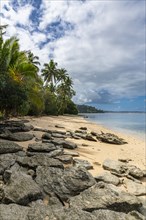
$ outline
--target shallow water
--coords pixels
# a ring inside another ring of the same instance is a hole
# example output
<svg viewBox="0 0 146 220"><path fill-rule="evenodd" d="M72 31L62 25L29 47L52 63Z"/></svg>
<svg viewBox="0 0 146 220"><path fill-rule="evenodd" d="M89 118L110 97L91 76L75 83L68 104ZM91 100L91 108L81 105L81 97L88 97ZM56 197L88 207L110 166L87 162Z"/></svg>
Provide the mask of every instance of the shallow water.
<svg viewBox="0 0 146 220"><path fill-rule="evenodd" d="M104 125L106 127L115 130L120 131L127 134L135 135L143 139L145 139L146 133L146 113L92 113L89 114L85 113L81 115L83 115L88 117L87 120L89 120L98 124Z"/></svg>

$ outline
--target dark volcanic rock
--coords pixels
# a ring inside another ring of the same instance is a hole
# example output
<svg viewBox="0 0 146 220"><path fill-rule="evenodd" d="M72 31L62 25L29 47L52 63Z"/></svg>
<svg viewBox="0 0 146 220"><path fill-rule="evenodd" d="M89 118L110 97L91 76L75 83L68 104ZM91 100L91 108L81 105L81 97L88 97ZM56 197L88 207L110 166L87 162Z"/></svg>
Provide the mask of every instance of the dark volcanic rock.
<svg viewBox="0 0 146 220"><path fill-rule="evenodd" d="M93 141L97 142L97 141L91 134L87 134L85 137L86 140Z"/></svg>
<svg viewBox="0 0 146 220"><path fill-rule="evenodd" d="M34 129L32 130L36 131L47 132L47 129L46 129L39 127L34 127Z"/></svg>
<svg viewBox="0 0 146 220"><path fill-rule="evenodd" d="M139 179L143 177L143 171L139 168L138 168L135 166L128 166L128 170L129 174L135 178L138 178Z"/></svg>
<svg viewBox="0 0 146 220"><path fill-rule="evenodd" d="M69 164L73 162L73 157L69 155L60 155L62 156L58 156L55 158L61 161L61 162L65 164Z"/></svg>
<svg viewBox="0 0 146 220"><path fill-rule="evenodd" d="M50 206L45 206L42 204L38 204L34 206L30 209L30 210L28 214L28 219L26 220L96 220L96 217L90 213L78 209L64 208L56 207L52 209Z"/></svg>
<svg viewBox="0 0 146 220"><path fill-rule="evenodd" d="M38 204L35 204L31 207L26 207L15 204L11 204L7 205L3 204L0 204L0 219L3 220L142 220L146 219L143 216L136 212L132 212L127 214L123 213L116 212L108 210L100 210L102 209L97 210L92 213L87 212L81 210L77 208L76 209L72 208L68 208L54 207L47 206L41 203L36 203Z"/></svg>
<svg viewBox="0 0 146 220"><path fill-rule="evenodd" d="M88 127L81 127L78 129L85 130L86 132L87 128Z"/></svg>
<svg viewBox="0 0 146 220"><path fill-rule="evenodd" d="M54 133L53 131L52 136L54 138L61 138L65 139L66 137L66 135L58 133Z"/></svg>
<svg viewBox="0 0 146 220"><path fill-rule="evenodd" d="M83 210L89 211L93 211L99 209L107 209L111 210L116 211L127 213L134 210L138 210L142 205L139 199L136 197L132 195L121 191L121 192L113 189L109 187L111 186L106 185L96 184L95 185L84 191L80 193L81 194L71 198L70 199L70 207L77 207Z"/></svg>
<svg viewBox="0 0 146 220"><path fill-rule="evenodd" d="M18 157L17 159L17 163L22 166L32 168L36 168L38 166L54 167L55 167L63 169L63 164L57 159L50 158L45 154L37 154L39 155L35 155L30 157L25 156L27 157Z"/></svg>
<svg viewBox="0 0 146 220"><path fill-rule="evenodd" d="M71 155L73 157L79 157L79 153L77 152L69 151L71 152L67 151L64 151L64 155Z"/></svg>
<svg viewBox="0 0 146 220"><path fill-rule="evenodd" d="M96 136L98 135L97 132L91 131L91 135Z"/></svg>
<svg viewBox="0 0 146 220"><path fill-rule="evenodd" d="M146 195L146 187L143 185L135 182L131 180L126 179L125 181L124 179L124 182L129 193L133 194L134 195L139 196Z"/></svg>
<svg viewBox="0 0 146 220"><path fill-rule="evenodd" d="M78 134L87 134L87 131L83 130L75 130L75 133Z"/></svg>
<svg viewBox="0 0 146 220"><path fill-rule="evenodd" d="M21 121L6 121L2 123L0 123L0 133L2 133L7 130L8 131L13 132L11 133L16 132L27 132L33 129L33 126L31 125L26 125Z"/></svg>
<svg viewBox="0 0 146 220"><path fill-rule="evenodd" d="M40 188L30 176L20 172L16 172L12 173L11 177L7 184L4 187L4 196L3 203L9 204L10 203L16 203L22 205L27 205L29 202L42 198L42 193Z"/></svg>
<svg viewBox="0 0 146 220"><path fill-rule="evenodd" d="M51 192L53 192L63 200L67 200L70 197L78 194L82 191L95 184L96 181L94 179L91 175L85 168L66 168L65 170L56 168L46 167L38 167L36 171L36 181L46 194L48 194Z"/></svg>
<svg viewBox="0 0 146 220"><path fill-rule="evenodd" d="M60 145L63 146L63 144L65 141L61 139L56 139L54 138L51 142L56 145Z"/></svg>
<svg viewBox="0 0 146 220"><path fill-rule="evenodd" d="M86 160L76 159L74 159L73 162L74 166L79 167L80 166L86 168L88 170L93 169L93 167L91 163Z"/></svg>
<svg viewBox="0 0 146 220"><path fill-rule="evenodd" d="M94 214L97 220L144 220L144 216L141 215L137 212L132 212L127 214L120 212L115 212L115 211L99 209L100 210L93 211L92 214Z"/></svg>
<svg viewBox="0 0 146 220"><path fill-rule="evenodd" d="M47 130L47 133L53 134L53 133L57 134L56 133L64 135L66 134L66 131L54 130Z"/></svg>
<svg viewBox="0 0 146 220"><path fill-rule="evenodd" d="M95 178L97 182L102 181L108 183L110 183L114 185L118 185L120 182L119 178L114 175L111 174L107 172L103 172L105 173L102 173L99 175L95 177Z"/></svg>
<svg viewBox="0 0 146 220"><path fill-rule="evenodd" d="M60 145L64 147L63 148L69 149L73 149L77 148L77 145L75 143L68 141L60 139L55 139L51 141L52 143L56 145Z"/></svg>
<svg viewBox="0 0 146 220"><path fill-rule="evenodd" d="M141 171L143 172L143 177L146 177L146 170Z"/></svg>
<svg viewBox="0 0 146 220"><path fill-rule="evenodd" d="M12 133L9 131L5 131L4 133L0 134L0 138L13 141L21 141L19 142L24 141L32 140L34 137L34 135L32 134L22 132Z"/></svg>
<svg viewBox="0 0 146 220"><path fill-rule="evenodd" d="M56 128L61 128L65 129L66 128L61 125L55 125Z"/></svg>
<svg viewBox="0 0 146 220"><path fill-rule="evenodd" d="M96 135L97 139L103 142L113 144L122 145L128 143L126 141L121 138L120 138L116 135L109 133L101 133L103 134L98 134Z"/></svg>
<svg viewBox="0 0 146 220"><path fill-rule="evenodd" d="M126 173L128 170L128 168L126 164L119 161L109 160L111 159L106 159L103 163L103 168L107 170L108 170L121 174Z"/></svg>
<svg viewBox="0 0 146 220"><path fill-rule="evenodd" d="M3 177L5 183L6 183L10 180L12 173L12 171L10 170L5 170Z"/></svg>
<svg viewBox="0 0 146 220"><path fill-rule="evenodd" d="M52 140L52 135L50 133L46 133L42 135L42 139Z"/></svg>
<svg viewBox="0 0 146 220"><path fill-rule="evenodd" d="M63 145L63 148L69 149L73 149L77 148L77 145L75 143L68 141L64 141L62 145Z"/></svg>
<svg viewBox="0 0 146 220"><path fill-rule="evenodd" d="M22 206L16 204L12 204L6 205L4 204L0 204L0 220L28 220L27 216L30 209L30 208Z"/></svg>
<svg viewBox="0 0 146 220"><path fill-rule="evenodd" d="M135 178L139 179L143 177L143 171L137 167L133 165L128 165L127 163L119 162L121 161L116 161L108 159L106 159L103 163L103 167L104 169L109 170L112 172L114 172L120 175L124 175L123 174L134 181L138 181L137 182L139 181L133 178Z"/></svg>
<svg viewBox="0 0 146 220"><path fill-rule="evenodd" d="M63 155L63 148L57 148L56 150L48 152L33 152L27 151L27 156L33 156L38 155L36 156L45 155L50 158L53 158L57 156Z"/></svg>
<svg viewBox="0 0 146 220"><path fill-rule="evenodd" d="M13 153L20 151L24 150L23 149L22 147L17 144L13 142L6 141L4 142L0 142L0 154Z"/></svg>
<svg viewBox="0 0 146 220"><path fill-rule="evenodd" d="M34 144L29 144L27 150L27 151L36 152L48 152L53 151L57 149L55 145L51 143L32 143Z"/></svg>
<svg viewBox="0 0 146 220"><path fill-rule="evenodd" d="M77 140L81 139L81 136L80 135L72 134L71 138L77 139Z"/></svg>
<svg viewBox="0 0 146 220"><path fill-rule="evenodd" d="M16 155L14 154L1 154L0 157L0 175L3 174L6 169L8 169L15 163L16 159Z"/></svg>

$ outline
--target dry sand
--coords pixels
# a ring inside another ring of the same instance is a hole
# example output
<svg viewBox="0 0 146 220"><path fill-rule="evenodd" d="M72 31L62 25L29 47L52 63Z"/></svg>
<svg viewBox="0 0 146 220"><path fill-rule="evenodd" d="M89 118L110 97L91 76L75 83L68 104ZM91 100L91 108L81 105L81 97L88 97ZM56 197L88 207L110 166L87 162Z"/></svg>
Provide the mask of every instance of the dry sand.
<svg viewBox="0 0 146 220"><path fill-rule="evenodd" d="M80 139L79 140L68 138L67 139L77 144L78 148L73 151L80 153L78 158L87 160L93 165L94 169L89 171L94 177L102 171L103 171L102 166L103 161L108 158L113 160L124 159L132 159L129 163L137 166L142 169L146 169L146 163L145 165L146 160L145 156L146 156L145 142L142 140L128 134L123 134L118 132L112 131L100 125L87 121L83 117L75 116L51 116L47 117L24 117L25 119L29 119L30 123L35 127L39 127L52 130L61 130L65 131L69 130L74 131L82 127L86 127L90 133L92 131L100 133L101 131L115 134L124 139L128 142L128 144L122 145L117 145L102 143L98 141L96 142ZM33 139L32 141L19 143L24 147L27 147L29 143L33 143L34 141ZM33 131L37 138L41 138L42 132ZM65 128L56 128L55 125L59 125ZM82 146L83 143L89 146Z"/></svg>

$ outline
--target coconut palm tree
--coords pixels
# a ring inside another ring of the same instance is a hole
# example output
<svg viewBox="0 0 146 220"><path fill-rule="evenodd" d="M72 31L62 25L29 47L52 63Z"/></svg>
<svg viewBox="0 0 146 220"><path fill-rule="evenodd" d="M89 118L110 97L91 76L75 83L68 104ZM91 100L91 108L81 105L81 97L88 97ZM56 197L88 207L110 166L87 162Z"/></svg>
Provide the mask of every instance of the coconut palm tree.
<svg viewBox="0 0 146 220"><path fill-rule="evenodd" d="M38 65L40 65L40 64L39 60L38 62L39 58L39 57L34 55L30 50L25 52L27 53L29 62L33 64L37 69L38 71L39 69Z"/></svg>
<svg viewBox="0 0 146 220"><path fill-rule="evenodd" d="M71 78L67 75L64 79L60 85L59 84L57 88L58 102L58 110L60 114L63 114L65 109L66 109L67 103L75 94L75 91L73 89L73 82Z"/></svg>
<svg viewBox="0 0 146 220"><path fill-rule="evenodd" d="M51 89L52 92L56 91L55 90L55 86L58 79L57 63L55 62L51 59L49 63L47 64L46 62L44 65L44 69L42 69L42 76L44 77L45 85L47 86L49 85Z"/></svg>
<svg viewBox="0 0 146 220"><path fill-rule="evenodd" d="M35 66L32 63L28 62L28 59L25 52L20 51L20 49L19 42L17 38L13 37L10 38L5 41L4 42L1 36L0 47L0 89L1 97L7 90L7 100L2 97L0 98L4 99L0 102L2 112L4 109L6 113L7 112L11 112L15 105L15 111L23 102L23 97L25 97L25 101L29 98L30 94L34 92L33 88L35 87L34 84L37 85L39 82L39 78L37 74L37 70ZM18 103L17 101L20 96L20 94L22 98L21 98ZM14 102L15 99L15 103L14 103L10 105L11 102ZM23 96L24 92L27 95ZM12 90L13 88L13 94L10 90ZM12 89L7 89L10 88Z"/></svg>

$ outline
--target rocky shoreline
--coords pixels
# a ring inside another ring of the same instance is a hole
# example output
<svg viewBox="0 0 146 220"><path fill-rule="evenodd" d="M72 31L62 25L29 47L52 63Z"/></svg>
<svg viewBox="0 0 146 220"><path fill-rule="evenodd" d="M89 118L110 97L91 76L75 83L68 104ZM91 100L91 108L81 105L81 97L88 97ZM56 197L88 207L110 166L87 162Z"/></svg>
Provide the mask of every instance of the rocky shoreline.
<svg viewBox="0 0 146 220"><path fill-rule="evenodd" d="M146 175L146 171L139 168L134 165L129 164L129 159L119 159L119 161L115 161L107 158L102 165L105 171L94 178L88 171L94 167L86 160L78 159L79 154L75 151L78 147L74 140L81 139L95 142L100 141L109 144L121 145L126 144L126 141L111 133L104 133L88 132L87 127L79 127L76 131L67 130L61 131L62 126L56 125L56 130L46 129L38 127L34 127L25 120L17 121L0 122L0 220L46 220L50 219L67 220L96 220L105 219L135 220L145 219L146 211L146 205L143 196L146 196L146 189L142 182ZM29 144L26 150L18 144L21 142L33 139L33 143ZM42 132L41 138L37 138L37 132ZM65 140L69 137L72 141ZM123 191L124 186L127 190Z"/></svg>

